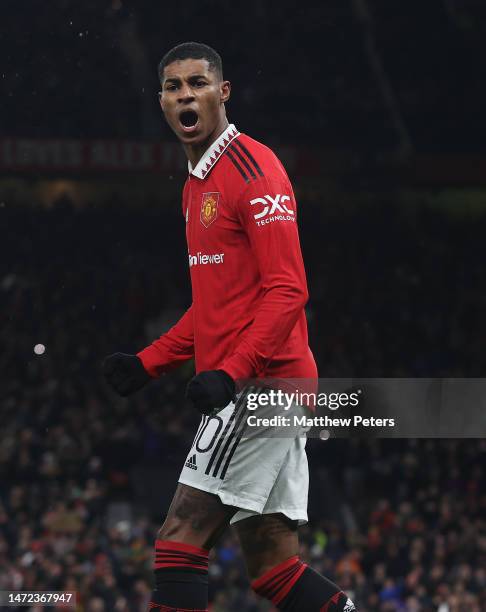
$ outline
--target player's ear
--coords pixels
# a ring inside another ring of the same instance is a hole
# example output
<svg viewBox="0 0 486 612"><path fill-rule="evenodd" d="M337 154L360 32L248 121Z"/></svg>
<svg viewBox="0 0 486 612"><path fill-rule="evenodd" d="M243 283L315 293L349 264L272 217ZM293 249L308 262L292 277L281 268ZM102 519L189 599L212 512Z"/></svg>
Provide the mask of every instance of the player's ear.
<svg viewBox="0 0 486 612"><path fill-rule="evenodd" d="M164 75L163 73L159 75L160 81L160 90L158 95L159 99L159 103L161 108L165 115L164 100Z"/></svg>
<svg viewBox="0 0 486 612"><path fill-rule="evenodd" d="M221 102L223 103L227 102L229 100L231 91L231 84L229 81L225 80L221 82L220 86Z"/></svg>
<svg viewBox="0 0 486 612"><path fill-rule="evenodd" d="M159 97L159 101L161 109L166 120L167 120L166 109L166 102L167 102L163 95L160 95Z"/></svg>

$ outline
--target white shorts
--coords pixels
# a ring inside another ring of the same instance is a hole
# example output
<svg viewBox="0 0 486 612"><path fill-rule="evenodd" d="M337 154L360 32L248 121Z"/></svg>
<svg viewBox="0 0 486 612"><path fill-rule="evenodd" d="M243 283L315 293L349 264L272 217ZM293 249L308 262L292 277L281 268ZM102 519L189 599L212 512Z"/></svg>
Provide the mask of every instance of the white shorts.
<svg viewBox="0 0 486 612"><path fill-rule="evenodd" d="M240 508L231 520L231 524L249 517L262 514L281 513L300 524L307 523L308 484L309 480L307 457L305 450L306 441L305 428L301 428L296 436L275 437L275 429L267 428L267 438L263 429L253 430L246 422L248 412L243 393L235 403L231 403L214 416L203 417L179 478L179 482L219 496L223 504Z"/></svg>

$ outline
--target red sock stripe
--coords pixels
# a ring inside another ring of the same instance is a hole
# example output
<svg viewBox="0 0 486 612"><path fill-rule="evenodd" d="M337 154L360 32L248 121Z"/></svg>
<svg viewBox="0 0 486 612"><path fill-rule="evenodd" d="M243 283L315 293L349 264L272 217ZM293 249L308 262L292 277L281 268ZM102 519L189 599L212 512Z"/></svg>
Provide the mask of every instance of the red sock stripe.
<svg viewBox="0 0 486 612"><path fill-rule="evenodd" d="M210 551L207 549L195 547L195 546L180 542L160 540L158 538L155 542L155 549L157 550L161 548L165 550L171 550L177 552L184 552L208 556Z"/></svg>
<svg viewBox="0 0 486 612"><path fill-rule="evenodd" d="M252 582L252 588L260 595L270 600L276 605L286 596L305 570L307 565L301 562L297 554L268 571L264 575Z"/></svg>
<svg viewBox="0 0 486 612"><path fill-rule="evenodd" d="M299 556L295 555L268 571L259 578L255 580L251 583L252 588L255 590L259 589L274 578L280 575L285 572L289 568L296 564L295 563L299 561Z"/></svg>
<svg viewBox="0 0 486 612"><path fill-rule="evenodd" d="M332 610L335 610L335 606L339 603L339 600L343 597L347 599L346 595L342 592L338 592L333 595L333 596L328 602L321 607L319 612L332 612Z"/></svg>
<svg viewBox="0 0 486 612"><path fill-rule="evenodd" d="M155 545L155 554L154 569L173 568L177 568L181 569L188 568L208 571L208 550L181 543L169 541L156 540Z"/></svg>

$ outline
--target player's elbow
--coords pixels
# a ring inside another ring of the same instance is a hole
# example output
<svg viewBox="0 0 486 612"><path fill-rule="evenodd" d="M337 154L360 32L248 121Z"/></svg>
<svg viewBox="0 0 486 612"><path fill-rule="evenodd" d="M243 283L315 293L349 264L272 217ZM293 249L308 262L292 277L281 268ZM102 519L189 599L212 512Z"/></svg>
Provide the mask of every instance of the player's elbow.
<svg viewBox="0 0 486 612"><path fill-rule="evenodd" d="M303 309L306 305L309 299L309 295L307 287L304 287L300 292L300 298L301 306Z"/></svg>
<svg viewBox="0 0 486 612"><path fill-rule="evenodd" d="M292 282L283 282L267 288L265 294L268 299L272 299L279 302L281 304L285 304L293 310L300 310L304 308L309 298L307 287L296 284Z"/></svg>
<svg viewBox="0 0 486 612"><path fill-rule="evenodd" d="M297 310L303 309L307 303L309 296L308 292L307 287L295 286L291 290L291 296L289 296L292 302L294 303Z"/></svg>

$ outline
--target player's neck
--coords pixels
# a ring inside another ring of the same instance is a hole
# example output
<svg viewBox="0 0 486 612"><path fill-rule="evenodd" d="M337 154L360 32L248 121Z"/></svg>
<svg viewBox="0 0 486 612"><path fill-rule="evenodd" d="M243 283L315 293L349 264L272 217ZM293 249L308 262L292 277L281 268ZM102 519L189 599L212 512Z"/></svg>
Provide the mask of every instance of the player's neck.
<svg viewBox="0 0 486 612"><path fill-rule="evenodd" d="M211 145L227 128L229 123L225 115L218 123L216 127L206 140L195 145L183 145L187 157L191 164L192 168L195 168L200 160Z"/></svg>

